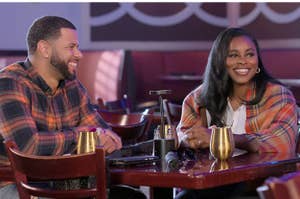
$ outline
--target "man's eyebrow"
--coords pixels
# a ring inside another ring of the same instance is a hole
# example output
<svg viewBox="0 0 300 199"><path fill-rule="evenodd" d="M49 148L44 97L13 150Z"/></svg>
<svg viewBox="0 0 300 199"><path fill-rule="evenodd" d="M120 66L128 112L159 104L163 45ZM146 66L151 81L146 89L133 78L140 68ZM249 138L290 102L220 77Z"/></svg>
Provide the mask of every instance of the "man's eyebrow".
<svg viewBox="0 0 300 199"><path fill-rule="evenodd" d="M71 42L66 45L68 46L79 46L79 43L75 42Z"/></svg>

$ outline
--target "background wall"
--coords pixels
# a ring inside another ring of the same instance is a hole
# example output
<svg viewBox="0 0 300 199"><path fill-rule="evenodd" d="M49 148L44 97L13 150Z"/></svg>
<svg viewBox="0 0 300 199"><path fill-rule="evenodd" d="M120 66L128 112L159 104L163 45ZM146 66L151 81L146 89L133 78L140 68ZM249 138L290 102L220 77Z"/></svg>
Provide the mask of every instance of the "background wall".
<svg viewBox="0 0 300 199"><path fill-rule="evenodd" d="M220 31L229 26L241 26L246 28L257 36L263 48L300 48L300 3L262 3L257 3L0 3L0 22L1 26L0 49L7 50L26 50L25 35L29 26L35 18L45 15L57 15L65 17L72 21L78 28L79 35L82 49L92 50L107 49L154 50L190 50L209 49L213 40Z"/></svg>
<svg viewBox="0 0 300 199"><path fill-rule="evenodd" d="M4 3L0 2L0 22L1 26L0 33L0 50L26 50L26 44L25 39L27 30L35 18L40 17L46 15L56 15L64 17L72 21L79 29L79 36L82 41L83 34L81 29L82 9L82 4L78 3Z"/></svg>
<svg viewBox="0 0 300 199"><path fill-rule="evenodd" d="M62 16L72 21L78 28L80 47L83 51L85 56L79 67L78 76L87 89L93 100L96 101L97 97L103 97L107 100L113 100L125 93L132 93L128 96L139 101L150 99L147 91L157 89L171 89L176 92L169 98L180 102L187 93L201 82L196 79L191 81L184 79L187 75L193 79L197 76L201 76L206 64L208 52L215 37L223 29L230 26L241 26L252 32L258 39L262 50L262 54L265 65L275 77L281 78L292 79L299 81L300 73L299 57L300 53L300 3L196 3L191 3L0 3L0 67L20 58L15 55L21 55L22 59L26 56L26 45L25 41L27 29L35 18L47 15L55 15ZM122 52L130 52L132 56L132 64L124 64L124 57ZM132 75L136 77L134 82L129 80ZM300 101L300 89L296 95ZM183 78L183 80L177 81L173 79Z"/></svg>

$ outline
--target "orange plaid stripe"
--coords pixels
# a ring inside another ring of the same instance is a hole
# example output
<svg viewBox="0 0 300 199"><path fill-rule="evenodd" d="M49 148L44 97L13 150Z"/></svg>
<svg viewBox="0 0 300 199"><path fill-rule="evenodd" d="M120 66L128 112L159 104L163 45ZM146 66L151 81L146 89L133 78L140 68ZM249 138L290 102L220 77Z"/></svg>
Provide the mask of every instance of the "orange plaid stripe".
<svg viewBox="0 0 300 199"><path fill-rule="evenodd" d="M57 155L67 153L73 150L76 145L78 129L90 129L90 127L96 127L109 128L97 112L92 107L86 90L77 79L71 80L61 81L58 88L54 94L51 89L41 77L37 73L28 60L24 62L16 63L6 67L0 73L0 132L3 138L7 140L10 139L14 140L20 149L25 153L41 155ZM0 154L5 155L3 144L0 148Z"/></svg>
<svg viewBox="0 0 300 199"><path fill-rule="evenodd" d="M258 141L259 145L259 152L282 152L287 153L295 151L296 138L297 132L297 112L295 99L290 90L278 84L268 83L267 87L261 102L255 105L246 105L246 127L245 125L246 132L249 137L249 142ZM199 86L186 97L183 103L183 108L181 120L177 128L178 131L184 132L185 130L190 128L197 123L202 122L199 110L199 106L195 101L201 92L201 86ZM254 91L250 89L247 94L249 101L253 95L254 97Z"/></svg>

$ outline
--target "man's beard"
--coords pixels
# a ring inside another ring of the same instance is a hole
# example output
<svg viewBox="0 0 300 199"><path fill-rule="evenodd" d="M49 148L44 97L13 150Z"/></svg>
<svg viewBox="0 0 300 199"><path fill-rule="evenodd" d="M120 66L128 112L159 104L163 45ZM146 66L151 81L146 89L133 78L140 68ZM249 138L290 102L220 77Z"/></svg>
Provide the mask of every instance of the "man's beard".
<svg viewBox="0 0 300 199"><path fill-rule="evenodd" d="M58 57L56 53L53 53L50 59L50 64L51 64L60 72L64 79L71 80L75 79L76 78L76 74L74 73L75 74L70 73L68 69L68 65L62 60Z"/></svg>

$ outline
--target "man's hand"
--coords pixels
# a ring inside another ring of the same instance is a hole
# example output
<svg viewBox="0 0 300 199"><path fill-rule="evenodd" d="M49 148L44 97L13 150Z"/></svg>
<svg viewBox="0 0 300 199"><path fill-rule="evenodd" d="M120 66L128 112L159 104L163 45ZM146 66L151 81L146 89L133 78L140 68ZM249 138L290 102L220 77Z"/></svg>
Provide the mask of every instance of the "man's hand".
<svg viewBox="0 0 300 199"><path fill-rule="evenodd" d="M100 141L100 145L104 147L104 150L108 153L112 153L114 151L122 148L122 143L121 139L117 134L112 131L108 129L103 129L99 130L99 127L97 130Z"/></svg>

